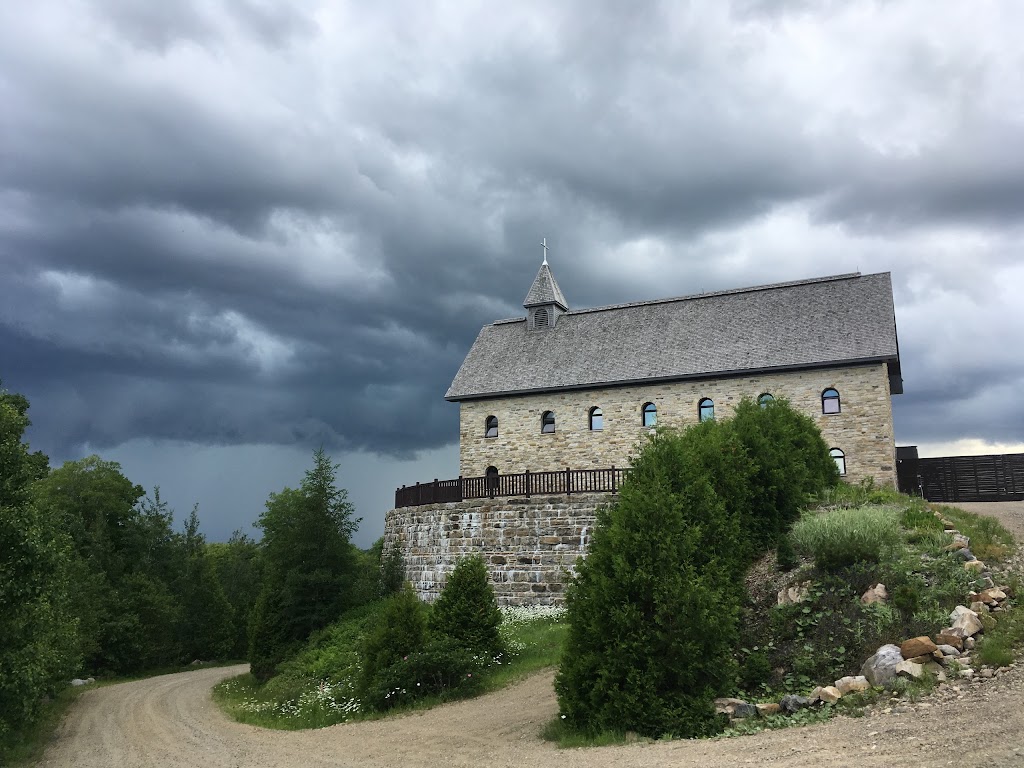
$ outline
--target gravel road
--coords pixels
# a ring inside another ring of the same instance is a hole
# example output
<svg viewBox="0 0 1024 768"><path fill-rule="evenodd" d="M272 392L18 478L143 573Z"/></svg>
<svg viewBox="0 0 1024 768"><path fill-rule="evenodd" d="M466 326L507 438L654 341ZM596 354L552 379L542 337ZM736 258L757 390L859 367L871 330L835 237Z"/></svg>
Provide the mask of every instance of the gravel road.
<svg viewBox="0 0 1024 768"><path fill-rule="evenodd" d="M245 666L192 671L90 690L76 702L42 761L42 766L88 768L183 768L259 766L270 768L469 766L659 767L697 765L707 768L744 765L800 767L843 766L873 767L906 766L1024 766L1024 663L990 681L941 687L940 693L918 704L897 705L890 714L872 713L860 718L838 718L823 724L716 741L678 741L578 750L559 750L539 738L538 732L557 712L550 671L536 675L504 691L418 713L380 721L346 724L314 731L292 732L270 731L236 723L223 716L210 697L210 689L218 680L245 672ZM1000 518L1024 542L1024 503L961 505Z"/></svg>

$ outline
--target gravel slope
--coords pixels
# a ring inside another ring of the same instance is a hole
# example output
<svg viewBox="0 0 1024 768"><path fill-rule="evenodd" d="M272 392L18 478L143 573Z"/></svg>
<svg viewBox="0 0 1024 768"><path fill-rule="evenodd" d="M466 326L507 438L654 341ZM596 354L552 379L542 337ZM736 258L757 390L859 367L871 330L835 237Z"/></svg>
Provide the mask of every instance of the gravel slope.
<svg viewBox="0 0 1024 768"><path fill-rule="evenodd" d="M245 672L245 667L196 670L87 691L72 709L42 761L42 766L90 768L179 768L256 766L271 768L319 768L323 766L594 766L699 766L709 767L755 765L798 767L843 766L1024 766L1024 664L1009 673L977 685L943 686L943 693L916 705L897 707L897 712L838 719L823 724L716 741L678 741L581 750L558 750L537 737L541 727L557 713L550 672L536 675L511 688L490 695L384 721L347 724L315 731L295 732L269 731L229 721L210 699L210 688L220 679ZM960 505L998 517L1024 542L1024 503Z"/></svg>

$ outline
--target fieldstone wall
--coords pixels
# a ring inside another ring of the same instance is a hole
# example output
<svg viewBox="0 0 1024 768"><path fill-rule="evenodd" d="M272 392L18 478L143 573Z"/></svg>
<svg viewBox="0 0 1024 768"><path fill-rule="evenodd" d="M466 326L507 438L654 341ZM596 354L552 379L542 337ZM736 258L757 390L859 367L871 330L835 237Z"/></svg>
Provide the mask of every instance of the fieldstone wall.
<svg viewBox="0 0 1024 768"><path fill-rule="evenodd" d="M502 605L552 605L563 603L566 574L589 546L597 508L614 500L611 494L573 494L547 497L481 499L390 510L385 517L384 548L398 546L405 559L406 576L419 596L428 601L436 599L459 557L480 553L489 566L498 602Z"/></svg>
<svg viewBox="0 0 1024 768"><path fill-rule="evenodd" d="M816 420L830 448L840 448L846 455L847 481L856 482L871 476L880 484L896 485L894 432L887 366L880 363L760 375L616 387L468 401L460 403L460 475L468 477L484 475L488 466L495 466L501 474L629 465L637 447L649 430L642 427L641 410L647 401L656 404L659 425L681 427L698 422L698 402L705 397L714 400L716 417L727 417L742 397L756 398L764 392L790 400L791 404ZM821 393L828 388L837 388L841 398L841 414L822 414ZM603 409L604 426L600 432L589 430L589 411L594 405ZM551 410L556 415L556 431L550 435L541 433L541 413ZM485 420L491 415L498 417L498 437L485 438Z"/></svg>

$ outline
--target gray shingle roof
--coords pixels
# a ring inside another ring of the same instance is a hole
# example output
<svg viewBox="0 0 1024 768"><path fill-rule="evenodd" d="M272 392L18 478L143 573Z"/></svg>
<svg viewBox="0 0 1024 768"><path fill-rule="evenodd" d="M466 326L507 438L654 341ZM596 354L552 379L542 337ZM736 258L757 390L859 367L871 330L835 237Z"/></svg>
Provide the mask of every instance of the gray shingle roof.
<svg viewBox="0 0 1024 768"><path fill-rule="evenodd" d="M558 305L564 310L569 309L566 301L545 260L540 268L534 281L523 303L525 307L554 303Z"/></svg>
<svg viewBox="0 0 1024 768"><path fill-rule="evenodd" d="M890 273L856 274L567 312L553 328L530 331L524 319L500 321L483 327L445 396L453 401L514 393L603 386L650 380L669 380L865 361L889 361L891 373L899 375L899 360ZM547 268L543 266L533 288Z"/></svg>

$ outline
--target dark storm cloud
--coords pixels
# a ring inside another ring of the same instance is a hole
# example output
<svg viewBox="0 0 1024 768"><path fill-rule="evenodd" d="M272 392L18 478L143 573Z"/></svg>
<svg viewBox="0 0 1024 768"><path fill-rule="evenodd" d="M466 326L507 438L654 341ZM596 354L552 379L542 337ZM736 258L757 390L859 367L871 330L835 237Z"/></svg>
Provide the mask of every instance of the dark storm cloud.
<svg viewBox="0 0 1024 768"><path fill-rule="evenodd" d="M202 445L302 444L407 457L457 440L457 409L441 399L481 323L516 315L539 262L541 235L554 245L552 264L571 304L584 306L842 272L893 270L908 395L896 399L897 432L904 440L1015 439L1008 425L1024 423L1024 404L990 414L987 403L1024 382L1024 370L994 337L999 329L1024 332L1019 302L1001 289L1024 282L1017 264L1022 237L1021 64L1000 44L1019 20L925 3L830 6L749 2L634 7L594 3L443 6L430 4L144 3L97 1L85 6L39 3L0 13L0 377L33 399L37 441L65 456L86 444L100 450L132 440L179 440ZM956 320L937 334L936 317Z"/></svg>

